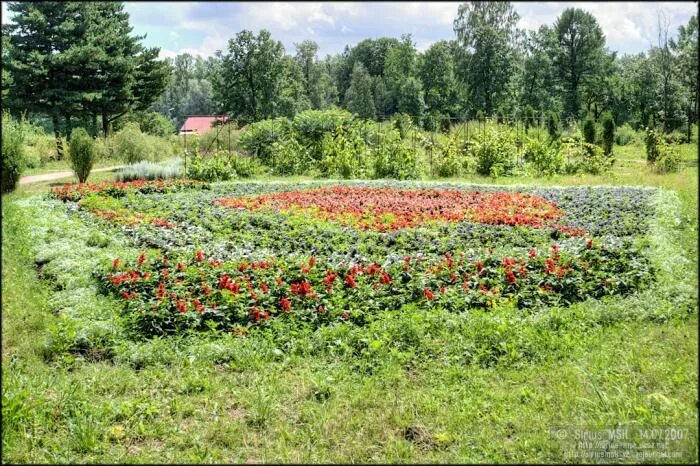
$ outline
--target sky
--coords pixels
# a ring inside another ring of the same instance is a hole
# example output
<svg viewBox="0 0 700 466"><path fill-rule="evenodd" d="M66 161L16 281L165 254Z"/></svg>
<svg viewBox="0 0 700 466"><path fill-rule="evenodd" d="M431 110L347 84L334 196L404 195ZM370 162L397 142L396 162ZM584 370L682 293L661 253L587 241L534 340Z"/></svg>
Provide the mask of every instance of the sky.
<svg viewBox="0 0 700 466"><path fill-rule="evenodd" d="M226 48L228 40L244 29L256 31L264 28L270 31L275 39L281 41L289 54L294 54L294 44L309 39L319 43L319 57L341 52L346 45L353 45L366 38L397 37L410 32L419 51L424 51L435 41L455 38L452 26L460 2L124 2L135 34L146 35L143 45L161 47L161 56L172 56L186 52L206 57ZM647 51L657 40L657 12L663 12L669 23L669 32L675 35L679 26L687 23L691 16L697 13L698 2L512 2L520 16L518 27L525 29L535 29L544 24L552 25L563 10L569 7L584 8L596 17L606 37L608 47L621 54ZM2 2L2 23L8 22L6 4Z"/></svg>

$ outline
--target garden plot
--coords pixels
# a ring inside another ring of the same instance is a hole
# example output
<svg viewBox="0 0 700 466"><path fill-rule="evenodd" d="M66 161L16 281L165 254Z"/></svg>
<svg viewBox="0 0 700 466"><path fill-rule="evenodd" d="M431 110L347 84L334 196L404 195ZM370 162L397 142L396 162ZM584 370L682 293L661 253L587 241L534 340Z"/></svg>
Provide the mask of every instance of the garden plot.
<svg viewBox="0 0 700 466"><path fill-rule="evenodd" d="M108 258L109 248L104 248L92 276L101 294L115 300L125 323L140 336L169 335L192 331L245 334L276 319L316 327L330 324L365 325L380 315L408 305L463 313L507 307L523 315L548 307L565 307L580 301L628 295L655 280L655 268L646 248L656 190L624 187L509 188L445 183L386 182L241 183L205 184L184 181L108 183L97 186L67 186L55 188L49 197L64 202L41 201L71 212L70 216L90 230L120 238L121 253Z"/></svg>

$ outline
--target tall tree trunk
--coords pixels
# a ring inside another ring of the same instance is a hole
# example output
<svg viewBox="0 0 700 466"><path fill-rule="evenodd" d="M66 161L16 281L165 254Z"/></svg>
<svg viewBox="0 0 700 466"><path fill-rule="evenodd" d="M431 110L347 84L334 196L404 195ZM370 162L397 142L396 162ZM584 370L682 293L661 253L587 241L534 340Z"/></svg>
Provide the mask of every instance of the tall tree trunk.
<svg viewBox="0 0 700 466"><path fill-rule="evenodd" d="M104 138L107 139L109 135L111 127L109 119L109 117L106 113L102 113L102 127Z"/></svg>
<svg viewBox="0 0 700 466"><path fill-rule="evenodd" d="M97 117L97 113L93 112L92 115L91 136L95 139L98 135L98 128Z"/></svg>
<svg viewBox="0 0 700 466"><path fill-rule="evenodd" d="M63 160L63 146L60 135L59 119L57 115L53 114L52 117L52 122L53 128L56 144L56 151L58 160Z"/></svg>
<svg viewBox="0 0 700 466"><path fill-rule="evenodd" d="M66 134L69 139L72 131L72 129L71 116L67 114L64 114L66 133Z"/></svg>

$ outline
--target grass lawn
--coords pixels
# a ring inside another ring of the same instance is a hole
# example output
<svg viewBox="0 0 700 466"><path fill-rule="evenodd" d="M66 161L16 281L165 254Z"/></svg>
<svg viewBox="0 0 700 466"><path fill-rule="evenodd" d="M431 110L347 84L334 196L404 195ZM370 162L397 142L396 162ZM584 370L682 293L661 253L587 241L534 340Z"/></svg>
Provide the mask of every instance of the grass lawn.
<svg viewBox="0 0 700 466"><path fill-rule="evenodd" d="M167 337L149 343L125 342L117 358L83 357L49 344L58 335L79 341L81 329L72 327L56 306L92 309L114 305L107 298L84 295L67 304L61 289L50 286L51 278L68 287L88 276L73 259L87 246L117 241L66 225L49 225L32 216L32 200L63 180L23 186L2 198L2 269L3 459L8 462L177 462L541 462L582 461L564 458L571 449L564 440L552 438L552 428L678 427L689 430L687 436L670 444L671 457L627 458L637 462L698 462L698 347L697 287L698 190L697 144L681 147L685 165L678 174L652 174L644 161L644 146L615 147L617 160L612 173L600 176L557 176L545 179L472 177L458 180L483 184L517 184L539 186L626 185L661 187L678 193L681 209L656 231L665 238L657 242L668 280L624 299L576 303L548 321L553 331L541 333L511 320L507 310L495 310L483 329L490 332L503 321L500 337L506 345L533 345L534 358L502 358L494 362L469 364L459 357L430 359L422 349L448 347L461 336L449 330L449 314L439 309L406 311L367 327L359 336L385 346L357 346L348 354L330 346L335 336L293 329L285 336L252 335L231 349L215 338L196 343ZM28 233L40 230L62 247L37 263L37 254L44 245L32 243ZM56 254L75 254L51 267L41 266ZM90 183L114 177L112 172L91 174ZM389 344L394 340L405 344L399 350ZM354 337L336 329L338 338ZM681 306L690 306L690 312L675 312ZM47 219L60 214L46 211Z"/></svg>

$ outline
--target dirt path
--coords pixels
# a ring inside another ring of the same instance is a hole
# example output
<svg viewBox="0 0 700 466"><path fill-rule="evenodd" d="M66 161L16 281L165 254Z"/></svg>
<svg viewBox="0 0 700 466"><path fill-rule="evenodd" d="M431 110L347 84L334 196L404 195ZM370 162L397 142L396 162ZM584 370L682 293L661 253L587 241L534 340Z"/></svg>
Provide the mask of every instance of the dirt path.
<svg viewBox="0 0 700 466"><path fill-rule="evenodd" d="M73 175L73 171L62 171L49 173L44 174L34 175L23 177L19 180L19 184L21 185L44 181L49 181L69 177ZM108 171L123 167L125 165L120 165L118 166L106 167L92 170L91 172L99 172Z"/></svg>

